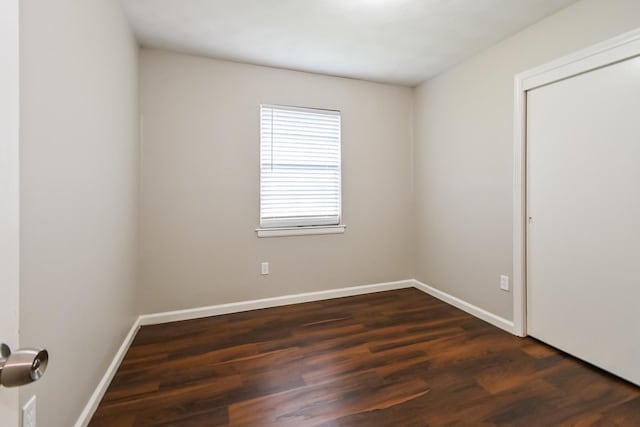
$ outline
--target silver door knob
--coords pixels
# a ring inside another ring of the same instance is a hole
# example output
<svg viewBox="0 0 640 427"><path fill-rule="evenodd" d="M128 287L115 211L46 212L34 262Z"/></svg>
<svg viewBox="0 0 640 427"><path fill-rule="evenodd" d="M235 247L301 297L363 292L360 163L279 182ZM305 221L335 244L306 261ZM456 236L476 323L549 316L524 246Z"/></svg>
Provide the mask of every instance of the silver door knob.
<svg viewBox="0 0 640 427"><path fill-rule="evenodd" d="M0 385L7 387L16 387L28 384L39 380L44 374L47 368L49 356L47 350L34 349L30 348L20 349L12 353L9 346L4 343L0 345Z"/></svg>

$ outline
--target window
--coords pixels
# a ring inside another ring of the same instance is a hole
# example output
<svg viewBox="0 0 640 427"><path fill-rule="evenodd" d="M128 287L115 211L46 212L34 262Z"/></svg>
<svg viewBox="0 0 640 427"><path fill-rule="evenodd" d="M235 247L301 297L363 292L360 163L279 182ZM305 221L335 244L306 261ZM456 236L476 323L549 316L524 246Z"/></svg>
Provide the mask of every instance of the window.
<svg viewBox="0 0 640 427"><path fill-rule="evenodd" d="M260 173L260 228L328 226L341 224L341 120L339 111L268 105L261 105Z"/></svg>

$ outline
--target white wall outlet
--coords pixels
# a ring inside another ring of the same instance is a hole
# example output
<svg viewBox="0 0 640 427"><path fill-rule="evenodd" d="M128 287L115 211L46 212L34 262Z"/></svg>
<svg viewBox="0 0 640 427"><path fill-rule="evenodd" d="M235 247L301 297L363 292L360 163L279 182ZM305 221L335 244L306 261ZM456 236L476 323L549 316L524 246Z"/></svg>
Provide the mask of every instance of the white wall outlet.
<svg viewBox="0 0 640 427"><path fill-rule="evenodd" d="M261 275L268 275L269 273L269 263L267 262L262 262L261 265Z"/></svg>
<svg viewBox="0 0 640 427"><path fill-rule="evenodd" d="M509 280L509 276L505 275L501 275L500 278L500 289L504 290L505 291L509 291L510 289Z"/></svg>
<svg viewBox="0 0 640 427"><path fill-rule="evenodd" d="M36 427L36 397L34 394L22 408L22 427Z"/></svg>

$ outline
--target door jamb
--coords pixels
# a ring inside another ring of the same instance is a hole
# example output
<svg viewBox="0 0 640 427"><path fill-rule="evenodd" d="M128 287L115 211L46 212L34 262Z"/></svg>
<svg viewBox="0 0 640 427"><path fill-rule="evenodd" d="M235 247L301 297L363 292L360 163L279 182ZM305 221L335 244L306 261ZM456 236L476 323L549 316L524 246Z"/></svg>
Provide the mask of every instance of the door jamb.
<svg viewBox="0 0 640 427"><path fill-rule="evenodd" d="M640 55L640 28L639 28L540 66L516 75L514 79L514 173L513 196L513 293L514 332L517 336L526 336L526 240L527 236L526 175L526 103L527 91L622 61L635 57Z"/></svg>

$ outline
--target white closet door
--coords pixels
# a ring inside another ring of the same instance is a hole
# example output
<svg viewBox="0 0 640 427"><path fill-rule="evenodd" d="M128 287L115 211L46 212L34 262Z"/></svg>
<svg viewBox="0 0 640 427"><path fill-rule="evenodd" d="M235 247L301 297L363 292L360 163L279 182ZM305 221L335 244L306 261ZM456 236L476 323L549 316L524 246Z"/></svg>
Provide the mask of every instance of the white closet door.
<svg viewBox="0 0 640 427"><path fill-rule="evenodd" d="M527 232L527 333L532 336L635 383L640 385L640 56L529 91L527 95L527 214L530 219Z"/></svg>

